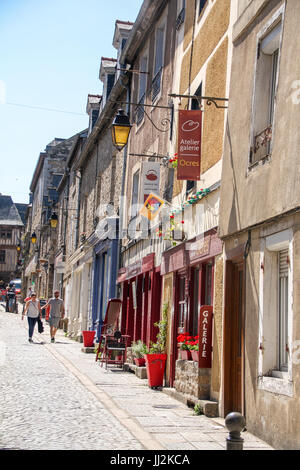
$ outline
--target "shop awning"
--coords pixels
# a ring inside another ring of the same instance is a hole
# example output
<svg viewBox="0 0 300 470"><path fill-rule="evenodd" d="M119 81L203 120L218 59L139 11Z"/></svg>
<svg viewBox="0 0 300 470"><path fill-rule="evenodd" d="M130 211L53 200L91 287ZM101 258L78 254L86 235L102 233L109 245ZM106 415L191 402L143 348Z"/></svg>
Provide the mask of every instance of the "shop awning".
<svg viewBox="0 0 300 470"><path fill-rule="evenodd" d="M25 271L25 277L30 277L31 273L37 272L36 271L36 262L34 258L33 258L28 265Z"/></svg>

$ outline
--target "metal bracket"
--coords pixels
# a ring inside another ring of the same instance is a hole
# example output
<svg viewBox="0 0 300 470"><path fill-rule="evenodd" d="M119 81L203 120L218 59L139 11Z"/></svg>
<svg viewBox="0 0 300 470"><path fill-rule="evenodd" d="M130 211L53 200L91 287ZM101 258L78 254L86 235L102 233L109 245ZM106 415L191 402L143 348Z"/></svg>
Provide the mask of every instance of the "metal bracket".
<svg viewBox="0 0 300 470"><path fill-rule="evenodd" d="M229 107L227 106L222 106L218 105L218 102L226 102L230 101L226 98L213 97L201 96L193 95L173 94L169 94L170 97L175 98L181 98L194 99L198 101L199 105L200 107L201 105L201 101L203 100L207 102L205 103L209 106L213 103L217 109L226 109Z"/></svg>
<svg viewBox="0 0 300 470"><path fill-rule="evenodd" d="M165 132L170 131L171 136L172 135L173 127L173 122L174 106L167 106L139 103L125 101L118 101L108 100L113 103L117 103L123 105L129 105L134 106L136 107L135 114L139 108L143 108L144 113L146 116L150 121L157 131L161 132ZM146 107L153 108L165 109L170 110L171 114L170 118L164 118L161 120L161 124L164 128L159 128L154 122L147 112L145 110Z"/></svg>

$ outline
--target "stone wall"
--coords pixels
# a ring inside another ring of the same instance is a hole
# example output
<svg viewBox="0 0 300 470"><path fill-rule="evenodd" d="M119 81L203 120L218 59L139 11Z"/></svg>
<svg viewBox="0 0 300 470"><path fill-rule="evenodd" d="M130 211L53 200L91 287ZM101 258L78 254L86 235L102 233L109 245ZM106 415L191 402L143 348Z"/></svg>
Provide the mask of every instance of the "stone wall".
<svg viewBox="0 0 300 470"><path fill-rule="evenodd" d="M206 400L210 400L210 389L211 373L211 369L199 369L198 362L183 360L176 360L175 383L175 387L176 391L201 399Z"/></svg>

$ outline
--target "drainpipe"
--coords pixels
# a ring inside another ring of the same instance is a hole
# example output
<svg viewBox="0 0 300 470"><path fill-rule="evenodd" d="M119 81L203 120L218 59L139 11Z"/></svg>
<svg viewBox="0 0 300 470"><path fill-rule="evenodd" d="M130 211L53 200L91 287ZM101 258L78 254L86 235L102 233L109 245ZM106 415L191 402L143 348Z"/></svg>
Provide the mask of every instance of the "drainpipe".
<svg viewBox="0 0 300 470"><path fill-rule="evenodd" d="M251 230L248 230L248 237L247 241L245 245L243 257L244 273L244 311L243 334L244 339L243 344L243 369L244 373L243 382L243 406L242 413L245 418L246 415L246 388L245 384L246 380L245 373L245 366L246 362L245 357L246 349L245 345L246 341L246 276L247 258L249 254L251 246Z"/></svg>

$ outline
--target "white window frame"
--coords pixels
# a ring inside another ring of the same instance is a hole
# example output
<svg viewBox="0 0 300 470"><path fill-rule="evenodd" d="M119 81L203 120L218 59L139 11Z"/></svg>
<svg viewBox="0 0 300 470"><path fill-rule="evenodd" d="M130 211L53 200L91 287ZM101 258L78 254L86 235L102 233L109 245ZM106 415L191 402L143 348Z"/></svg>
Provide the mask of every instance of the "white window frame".
<svg viewBox="0 0 300 470"><path fill-rule="evenodd" d="M281 52L283 30L284 24L284 19L285 5L282 5L272 17L264 26L257 35L256 40L257 41L255 65L254 69L252 103L252 117L251 121L250 144L251 152L249 152L248 163L248 171L254 166L264 161L266 157L271 157L274 138L276 103L276 98L273 107L272 123L266 124L266 127L272 125L272 136L270 141L268 144L266 155L253 160L253 156L255 144L255 137L265 130L262 128L257 129L257 105L256 103L258 91L258 58L259 54L263 54L263 48L264 50L263 42L268 43L268 36L271 37L273 32L280 26L279 41L278 54L278 67L275 86L274 89L276 97L277 87L278 89L279 68ZM269 45L266 45L265 53L269 53L265 55L271 55L274 53L267 49L272 47L272 41L270 41ZM268 120L270 120L270 106L271 90L270 88L268 115Z"/></svg>
<svg viewBox="0 0 300 470"><path fill-rule="evenodd" d="M293 396L292 367L292 354L293 350L292 345L293 331L293 229L287 229L261 238L260 261L259 294L259 334L258 343L259 347L258 370L258 388L272 393ZM279 275L278 254L284 250L288 250L289 261L288 282L288 350L289 358L287 371L280 370L279 357L279 349L280 345L279 336Z"/></svg>
<svg viewBox="0 0 300 470"><path fill-rule="evenodd" d="M144 104L146 100L147 89L148 85L148 76L146 73L142 73L139 75L138 94L137 101L139 104L141 100L144 95ZM149 55L148 51L141 55L140 61L139 70L143 72L148 72L149 64ZM137 128L139 128L142 124L143 123L145 118L144 107L140 107L142 108L136 108L136 120ZM139 121L138 116L139 111L143 113L143 116ZM143 85L143 90L142 87L142 83Z"/></svg>
<svg viewBox="0 0 300 470"><path fill-rule="evenodd" d="M152 79L151 88L151 98L152 104L156 102L160 99L161 95L163 79L163 74L165 61L165 57L166 27L166 19L163 19L160 24L156 27L155 31L155 35L154 54ZM158 31L163 31L162 36L162 57L161 64L159 68L157 68L157 41ZM152 99L152 89L153 81L161 68L161 72L160 87L159 91L153 100Z"/></svg>
<svg viewBox="0 0 300 470"><path fill-rule="evenodd" d="M132 181L131 198L129 212L130 216L130 220L134 218L138 215L140 202L140 195L141 175L141 170L140 165L138 168L134 168L132 172ZM137 174L138 174L137 194L136 201L133 201L133 197L134 195L133 191L134 187L134 179Z"/></svg>

